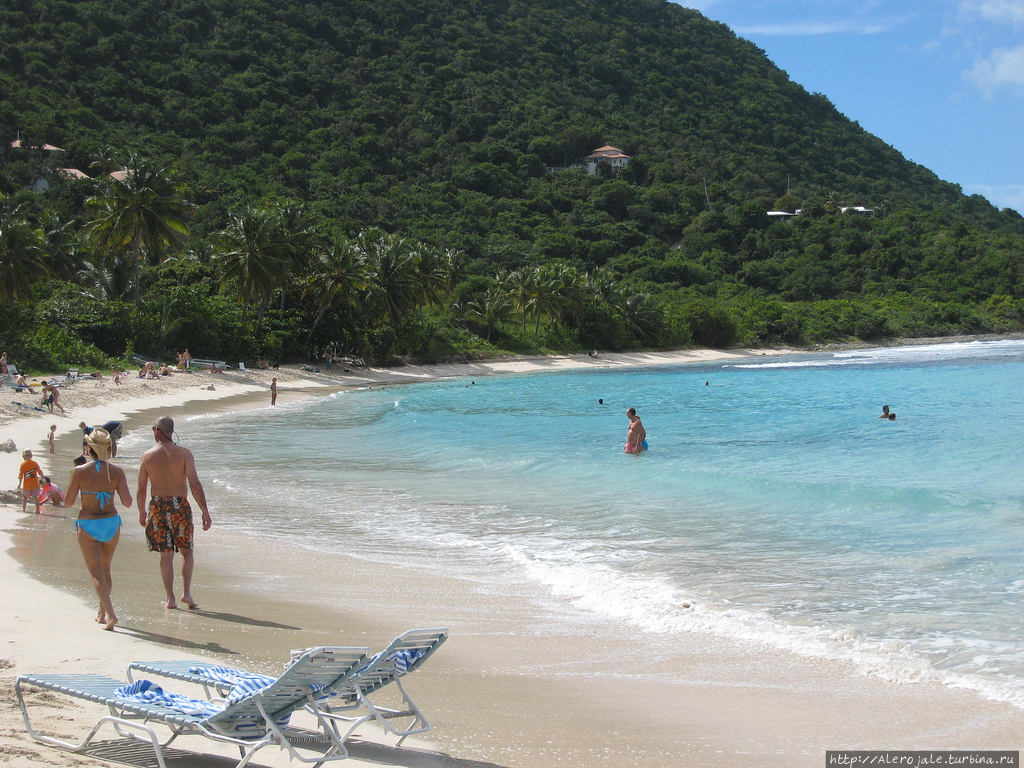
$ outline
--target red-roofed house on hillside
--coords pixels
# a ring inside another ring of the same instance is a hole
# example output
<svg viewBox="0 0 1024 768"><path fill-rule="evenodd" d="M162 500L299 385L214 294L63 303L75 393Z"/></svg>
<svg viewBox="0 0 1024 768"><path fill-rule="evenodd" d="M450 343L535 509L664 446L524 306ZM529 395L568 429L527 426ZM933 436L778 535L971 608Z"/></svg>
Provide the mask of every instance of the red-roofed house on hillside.
<svg viewBox="0 0 1024 768"><path fill-rule="evenodd" d="M606 145L595 150L585 158L586 166L588 175L595 175L601 164L608 164L614 173L628 164L630 157L617 148L609 145Z"/></svg>
<svg viewBox="0 0 1024 768"><path fill-rule="evenodd" d="M80 170L73 168L57 168L52 171L62 178L71 180L80 179L89 179L90 177ZM29 189L34 192L39 193L47 191L50 187L50 182L44 175L38 175L29 185Z"/></svg>

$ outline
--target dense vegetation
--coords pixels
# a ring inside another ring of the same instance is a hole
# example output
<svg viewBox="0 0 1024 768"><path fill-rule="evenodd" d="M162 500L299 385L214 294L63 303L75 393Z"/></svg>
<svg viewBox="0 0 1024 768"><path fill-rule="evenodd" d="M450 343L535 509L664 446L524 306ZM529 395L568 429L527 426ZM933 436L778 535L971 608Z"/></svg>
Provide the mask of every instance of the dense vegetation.
<svg viewBox="0 0 1024 768"><path fill-rule="evenodd" d="M697 13L663 0L321 0L301 4L286 0L8 0L0 11L0 142L24 145L5 152L0 201L0 335L14 359L37 365L95 361L136 351L163 356L176 347L223 358L288 357L331 345L344 354L428 357L529 350L769 343L1012 330L1024 327L1024 220L940 180L838 113L824 96L808 94L768 61L759 49ZM574 165L605 143L621 148L632 160L621 172L547 169ZM765 211L803 209L790 223L772 223ZM857 204L877 210L876 219L840 210ZM92 178L68 179L62 167L82 169ZM41 178L50 185L42 194L27 189ZM30 149L48 142L64 152Z"/></svg>

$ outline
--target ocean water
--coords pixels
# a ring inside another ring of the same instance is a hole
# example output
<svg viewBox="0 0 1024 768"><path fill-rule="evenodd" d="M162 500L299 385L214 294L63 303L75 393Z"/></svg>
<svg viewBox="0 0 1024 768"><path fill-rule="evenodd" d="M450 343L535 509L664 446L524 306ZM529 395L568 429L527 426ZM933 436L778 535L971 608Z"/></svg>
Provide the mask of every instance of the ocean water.
<svg viewBox="0 0 1024 768"><path fill-rule="evenodd" d="M986 341L780 357L755 357L714 364L509 375L350 391L282 406L192 419L177 426L203 467L204 482L222 497L218 525L371 559L443 565L446 572L487 584L530 583L549 601L656 639L694 632L815 657L846 659L860 672L899 682L935 681L1024 707L1024 485L1020 448L1024 434L1024 341ZM622 453L629 405L636 407L648 432L650 451L638 457ZM897 414L895 422L878 419L883 403Z"/></svg>

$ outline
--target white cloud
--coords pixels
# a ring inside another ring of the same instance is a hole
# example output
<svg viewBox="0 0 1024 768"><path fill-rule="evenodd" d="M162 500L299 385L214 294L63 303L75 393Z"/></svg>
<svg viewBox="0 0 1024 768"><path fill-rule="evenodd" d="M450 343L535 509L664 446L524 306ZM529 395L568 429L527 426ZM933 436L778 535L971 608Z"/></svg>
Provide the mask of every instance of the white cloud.
<svg viewBox="0 0 1024 768"><path fill-rule="evenodd" d="M996 90L1002 87L1019 88L1024 87L1024 43L1014 48L1006 49L998 49L992 52L987 59L979 61L969 70L965 73L965 77L979 87L987 97L991 97Z"/></svg>
<svg viewBox="0 0 1024 768"><path fill-rule="evenodd" d="M1013 209L1020 213L1024 214L1024 185L995 185L973 184L964 186L965 192L972 194L980 194L985 197L995 206L1000 209L1007 208Z"/></svg>
<svg viewBox="0 0 1024 768"><path fill-rule="evenodd" d="M880 34L890 30L895 24L884 24L874 21L846 19L831 21L799 21L786 23L740 26L736 27L734 31L741 36L754 35L787 36L807 36L833 34L856 34L867 35Z"/></svg>
<svg viewBox="0 0 1024 768"><path fill-rule="evenodd" d="M1009 23L1015 25L1024 25L1024 0L962 0L960 6L961 12L971 16L976 16L986 20L1001 23Z"/></svg>

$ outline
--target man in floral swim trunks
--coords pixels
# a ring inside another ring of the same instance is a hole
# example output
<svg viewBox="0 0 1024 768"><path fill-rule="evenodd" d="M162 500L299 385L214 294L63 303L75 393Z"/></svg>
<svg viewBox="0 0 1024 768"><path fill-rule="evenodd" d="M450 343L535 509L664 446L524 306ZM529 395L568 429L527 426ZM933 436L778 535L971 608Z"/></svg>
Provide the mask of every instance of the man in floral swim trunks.
<svg viewBox="0 0 1024 768"><path fill-rule="evenodd" d="M203 487L198 477L192 452L173 442L174 424L170 417L164 416L157 419L152 428L156 445L144 453L140 461L137 498L140 524L145 526L149 549L161 554L160 570L166 593L166 608L178 608L174 592L174 552L180 552L182 559L183 592L180 600L190 609L199 607L190 592L194 564L192 511L187 498L189 490L201 509L203 530L208 530L212 524ZM145 501L149 483L152 483L152 495L147 510Z"/></svg>

